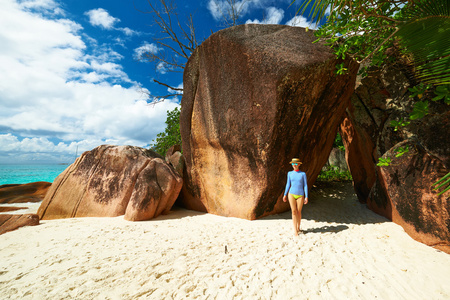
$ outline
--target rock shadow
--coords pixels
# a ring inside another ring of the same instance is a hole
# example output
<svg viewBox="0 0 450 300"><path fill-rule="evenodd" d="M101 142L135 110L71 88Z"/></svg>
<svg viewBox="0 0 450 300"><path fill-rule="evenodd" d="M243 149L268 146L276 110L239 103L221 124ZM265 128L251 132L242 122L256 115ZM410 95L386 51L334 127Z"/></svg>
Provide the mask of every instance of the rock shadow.
<svg viewBox="0 0 450 300"><path fill-rule="evenodd" d="M307 220L313 220L317 222L355 224L363 225L364 224L372 224L376 223L391 222L387 218L383 217L368 209L366 204L360 203L355 193L351 181L347 182L317 182L310 188L309 199L309 203L303 207L302 214L302 219ZM289 211L284 213L266 217L273 219L291 219L291 212Z"/></svg>
<svg viewBox="0 0 450 300"><path fill-rule="evenodd" d="M165 215L160 215L157 217L150 220L146 220L141 222L149 222L167 220L176 219L180 219L188 217L192 217L207 214L205 213L187 209L176 205L174 205L171 209L169 213Z"/></svg>

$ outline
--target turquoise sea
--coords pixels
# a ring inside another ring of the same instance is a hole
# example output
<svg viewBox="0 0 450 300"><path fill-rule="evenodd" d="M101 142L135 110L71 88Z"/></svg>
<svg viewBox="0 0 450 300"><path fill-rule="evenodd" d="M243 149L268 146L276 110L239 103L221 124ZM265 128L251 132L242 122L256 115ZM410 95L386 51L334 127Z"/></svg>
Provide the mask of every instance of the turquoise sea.
<svg viewBox="0 0 450 300"><path fill-rule="evenodd" d="M56 177L66 169L70 165L53 164L39 165L0 165L0 185L7 184L20 184L41 181L53 182Z"/></svg>

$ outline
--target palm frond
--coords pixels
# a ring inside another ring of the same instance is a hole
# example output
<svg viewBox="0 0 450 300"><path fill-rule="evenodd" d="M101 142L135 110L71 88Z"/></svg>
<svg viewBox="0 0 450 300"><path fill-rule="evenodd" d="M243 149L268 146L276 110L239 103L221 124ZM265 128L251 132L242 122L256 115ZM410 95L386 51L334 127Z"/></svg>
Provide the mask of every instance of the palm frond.
<svg viewBox="0 0 450 300"><path fill-rule="evenodd" d="M448 0L432 0L434 1L426 0L416 0L412 5L408 6L408 9L404 13L404 17L408 20L412 20L424 18L430 16L450 16L450 6Z"/></svg>
<svg viewBox="0 0 450 300"><path fill-rule="evenodd" d="M447 191L450 190L450 172L449 172L442 178L432 185L433 186L439 184L441 184L433 190L437 190L442 187L447 186L442 191L437 194L440 195L441 195Z"/></svg>
<svg viewBox="0 0 450 300"><path fill-rule="evenodd" d="M417 78L427 84L439 85L450 83L450 17L444 16L429 16L419 19L415 19L401 25L396 34L400 39L400 43L406 50L412 54L416 68Z"/></svg>
<svg viewBox="0 0 450 300"><path fill-rule="evenodd" d="M305 0L300 6L297 12L301 14L302 15L304 14L308 7L310 7L310 12L309 16L312 20L316 20L318 22L324 18L327 12L327 9L330 8L337 7L341 2L345 2L345 0ZM292 3L296 2L296 0L294 0Z"/></svg>

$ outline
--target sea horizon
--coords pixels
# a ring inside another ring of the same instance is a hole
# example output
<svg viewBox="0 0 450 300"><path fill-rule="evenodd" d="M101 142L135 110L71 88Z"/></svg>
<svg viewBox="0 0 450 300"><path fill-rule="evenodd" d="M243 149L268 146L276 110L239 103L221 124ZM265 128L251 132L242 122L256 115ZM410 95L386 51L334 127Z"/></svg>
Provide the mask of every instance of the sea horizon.
<svg viewBox="0 0 450 300"><path fill-rule="evenodd" d="M59 174L60 174L71 164L67 163L12 163L10 164L0 163L0 185L11 184L23 184L40 181L53 182Z"/></svg>

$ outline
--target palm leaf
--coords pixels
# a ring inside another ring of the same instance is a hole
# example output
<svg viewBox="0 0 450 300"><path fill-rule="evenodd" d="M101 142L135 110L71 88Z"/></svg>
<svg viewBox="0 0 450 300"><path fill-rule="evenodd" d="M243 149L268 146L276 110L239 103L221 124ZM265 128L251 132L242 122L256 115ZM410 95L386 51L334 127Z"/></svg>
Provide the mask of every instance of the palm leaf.
<svg viewBox="0 0 450 300"><path fill-rule="evenodd" d="M433 186L439 184L441 184L435 188L434 189L434 190L438 190L438 189L447 185L447 187L443 190L437 194L440 195L441 195L447 191L450 190L450 172L449 172L442 178L432 185Z"/></svg>
<svg viewBox="0 0 450 300"><path fill-rule="evenodd" d="M344 2L345 4L345 0L305 0L300 6L297 12L301 14L302 15L304 14L308 7L310 7L310 12L309 16L312 20L316 20L317 18L317 22L318 22L324 18L329 7L333 8L334 7L340 7ZM296 2L296 0L292 0L294 1L292 3Z"/></svg>
<svg viewBox="0 0 450 300"><path fill-rule="evenodd" d="M412 20L401 25L396 34L400 39L400 43L408 52L412 54L416 68L416 75L419 80L427 84L439 85L450 83L450 17L446 16L432 16L424 18Z"/></svg>

